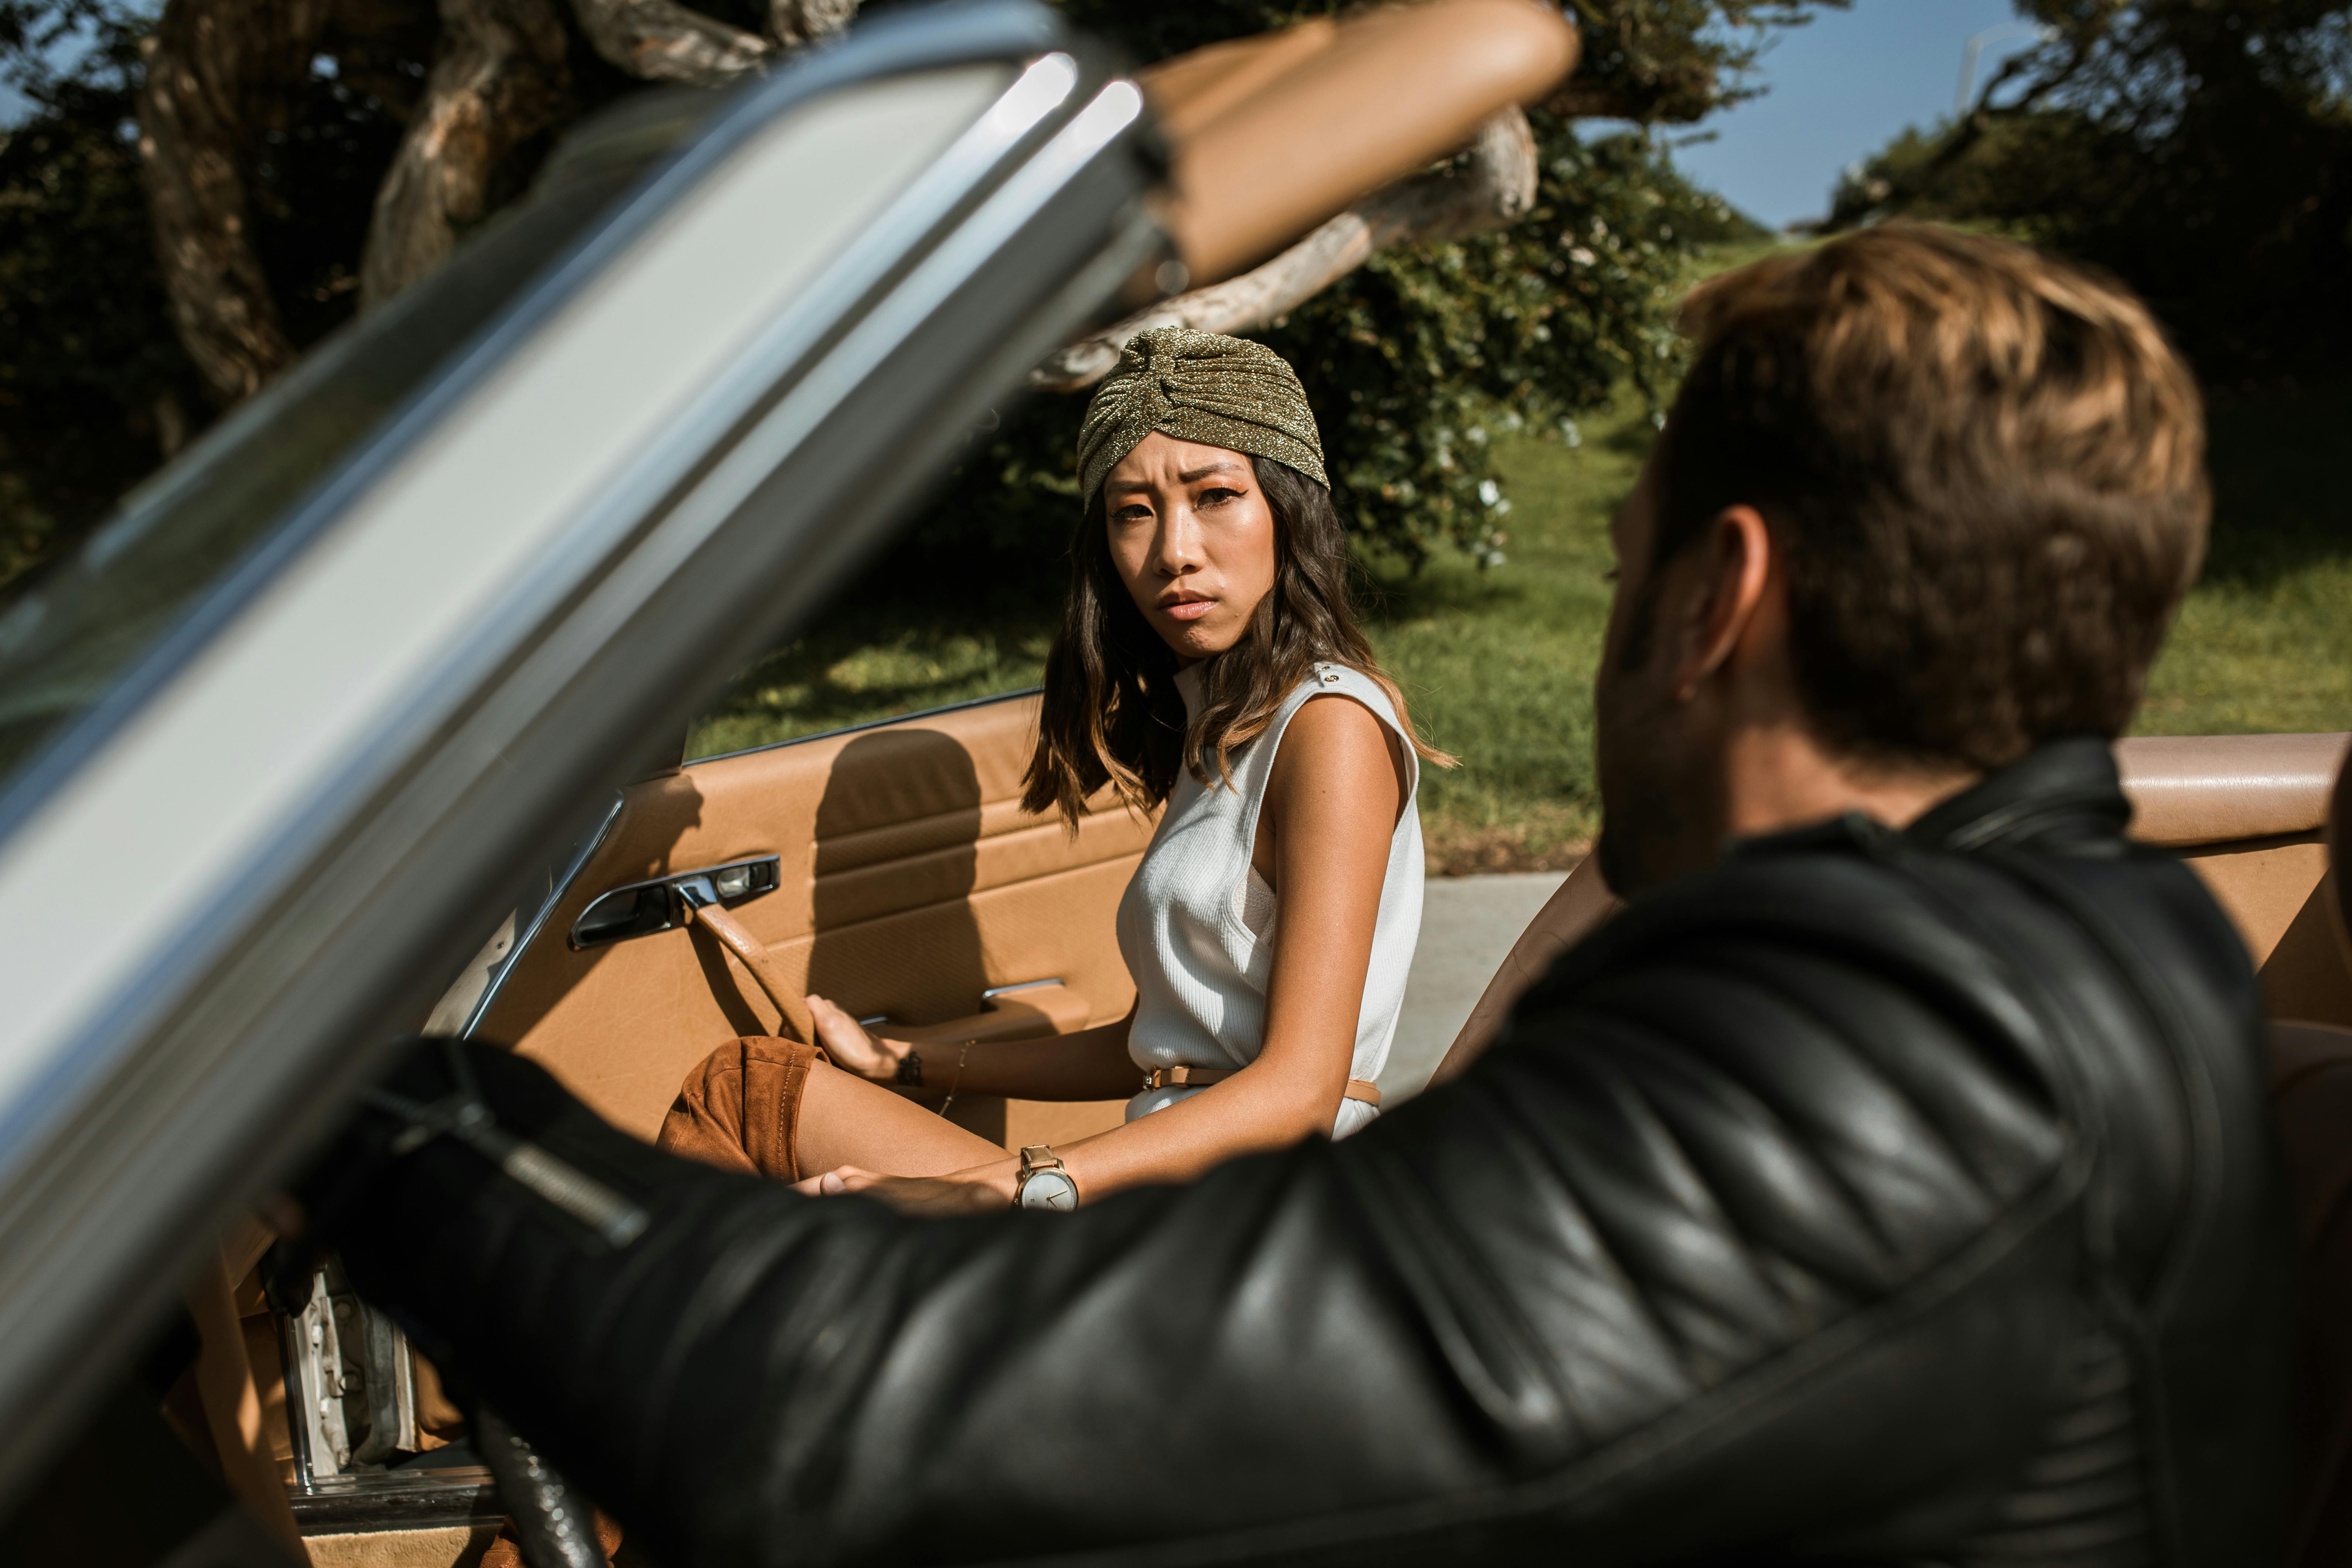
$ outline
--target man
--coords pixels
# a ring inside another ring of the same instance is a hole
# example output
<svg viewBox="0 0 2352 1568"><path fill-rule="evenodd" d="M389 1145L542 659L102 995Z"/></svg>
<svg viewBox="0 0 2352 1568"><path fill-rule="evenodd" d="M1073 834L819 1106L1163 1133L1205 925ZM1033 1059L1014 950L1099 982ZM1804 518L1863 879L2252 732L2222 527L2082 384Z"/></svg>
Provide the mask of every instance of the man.
<svg viewBox="0 0 2352 1568"><path fill-rule="evenodd" d="M390 1118L337 1230L353 1276L667 1563L998 1559L1137 1548L1153 1559L1536 1557L1570 1562L2262 1563L2271 1552L2284 1378L2287 1244L2260 1109L2257 984L2224 918L2177 862L2130 845L2110 752L2200 554L2209 510L2195 388L2142 309L2115 287L1993 239L1888 226L1718 279L1689 306L1696 363L1615 535L1621 572L1597 689L1606 872L1629 906L1531 989L1484 1059L1355 1139L1236 1162L1191 1187L1135 1192L1071 1214L923 1220L678 1163L604 1127L530 1064L479 1051L474 1064L502 1121L643 1205L651 1228L613 1250L448 1138L394 1158ZM446 1087L435 1058L403 1075L413 1094Z"/></svg>

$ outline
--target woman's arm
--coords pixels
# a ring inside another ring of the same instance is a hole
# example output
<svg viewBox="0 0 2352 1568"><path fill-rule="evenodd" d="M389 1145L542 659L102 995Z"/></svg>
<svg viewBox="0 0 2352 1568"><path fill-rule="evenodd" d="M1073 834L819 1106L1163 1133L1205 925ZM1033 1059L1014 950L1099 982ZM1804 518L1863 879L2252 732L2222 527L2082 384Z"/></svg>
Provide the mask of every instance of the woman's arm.
<svg viewBox="0 0 2352 1568"><path fill-rule="evenodd" d="M1329 1132L1348 1080L1390 847L1405 795L1403 764L1381 721L1354 700L1310 700L1292 719L1283 737L1262 812L1262 843L1268 847L1280 906L1267 1001L1265 1042L1255 1062L1234 1076L1135 1122L1056 1149L1086 1202L1133 1185L1185 1182L1235 1156ZM1019 1162L1010 1157L934 1181L901 1181L844 1169L805 1184L813 1192L869 1191L905 1208L935 1211L983 1208L1011 1203Z"/></svg>
<svg viewBox="0 0 2352 1568"><path fill-rule="evenodd" d="M890 1087L918 1087L924 1094L969 1093L1046 1100L1095 1100L1128 1097L1136 1091L1139 1075L1127 1051L1132 1013L1114 1023L1066 1034L1023 1039L973 1042L968 1048L954 1041L912 1042L872 1035L839 1006L822 996L806 997L821 1047L836 1067ZM914 1050L921 1052L922 1076L919 1086L900 1085L900 1066Z"/></svg>

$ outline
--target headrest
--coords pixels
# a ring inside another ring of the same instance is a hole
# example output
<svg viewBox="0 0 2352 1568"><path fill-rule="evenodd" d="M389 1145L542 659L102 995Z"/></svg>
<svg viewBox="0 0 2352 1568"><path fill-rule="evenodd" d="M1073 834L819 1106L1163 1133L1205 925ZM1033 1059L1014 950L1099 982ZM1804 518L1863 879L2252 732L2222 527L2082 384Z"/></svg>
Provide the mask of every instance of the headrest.
<svg viewBox="0 0 2352 1568"><path fill-rule="evenodd" d="M2179 847L2314 832L2328 821L2330 796L2352 736L2341 733L2132 738L2117 742L2115 749L2124 790L2135 806L2131 836L2143 842Z"/></svg>

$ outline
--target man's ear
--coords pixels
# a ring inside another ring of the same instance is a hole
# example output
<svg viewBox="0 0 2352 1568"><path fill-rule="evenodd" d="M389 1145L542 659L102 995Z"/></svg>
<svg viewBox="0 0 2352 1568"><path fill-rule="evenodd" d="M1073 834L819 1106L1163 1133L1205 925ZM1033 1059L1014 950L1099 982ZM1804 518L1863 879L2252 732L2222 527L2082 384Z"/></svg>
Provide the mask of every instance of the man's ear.
<svg viewBox="0 0 2352 1568"><path fill-rule="evenodd" d="M1727 507L1711 518L1703 539L1686 553L1689 568L1702 579L1695 585L1683 648L1683 668L1677 671L1677 693L1686 700L1727 662L1747 636L1765 598L1771 574L1771 535L1766 521L1755 508L1744 504Z"/></svg>

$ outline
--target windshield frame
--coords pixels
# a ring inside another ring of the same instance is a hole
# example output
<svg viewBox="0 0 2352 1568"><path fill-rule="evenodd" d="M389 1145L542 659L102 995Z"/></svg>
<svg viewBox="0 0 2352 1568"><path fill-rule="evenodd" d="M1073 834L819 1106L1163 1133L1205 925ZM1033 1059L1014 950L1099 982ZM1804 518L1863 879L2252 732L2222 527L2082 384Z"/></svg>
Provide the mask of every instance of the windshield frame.
<svg viewBox="0 0 2352 1568"><path fill-rule="evenodd" d="M206 884L220 895L149 952L107 931L104 1010L59 1027L43 1081L0 1105L17 1140L0 1183L0 1489L23 1478L166 1302L184 1266L211 1244L211 1226L329 1131L406 1020L422 1017L501 898L643 754L644 736L716 687L723 670L787 632L893 531L992 400L1014 393L1026 368L1130 297L1169 253L1149 197L1160 173L1140 92L1042 6L1013 0L889 17L929 29L923 47L876 50L821 83L856 92L881 77L1001 61L1019 75L1051 56L1071 73L1045 116L1001 132L1002 153L953 173L954 203L907 212L858 273L827 288L827 322L782 314L754 335L713 387L751 400L707 427L667 490L637 497L635 521L579 515L575 541L602 527L589 552L557 572L558 550L502 577L499 592L525 614L494 617L375 709L384 719L233 873ZM90 791L42 809L86 827L0 840L0 892L20 908L43 907L56 879L24 872L22 862L80 852L105 830L103 795ZM99 749L88 776L138 776L156 797L184 784L124 759L156 742L143 721ZM249 626L302 600L306 574L281 567L253 615L232 620L201 663L234 658ZM345 560L357 523L301 562ZM758 89L775 121L811 93L768 97L773 79ZM250 772L278 764L265 751L224 752ZM177 686L153 705L160 721L187 710ZM141 887L89 875L82 890Z"/></svg>
<svg viewBox="0 0 2352 1568"><path fill-rule="evenodd" d="M955 64L1006 47L1009 34L1041 53L1062 42L1028 5L982 3L918 7L877 17L843 43L814 49L772 74L722 93L701 131L656 161L599 219L593 218L476 331L404 396L372 432L340 455L276 523L258 533L142 650L131 656L105 691L31 752L12 776L0 777L0 849L195 658L332 527L346 511L592 281L777 117L831 90L882 77ZM332 375L356 335L378 325L373 318L351 323L125 497L121 509L80 545L76 554L100 553L157 525L213 464L229 461L266 426L277 405ZM413 292L422 300L434 287L429 278Z"/></svg>

